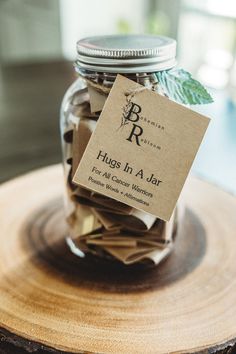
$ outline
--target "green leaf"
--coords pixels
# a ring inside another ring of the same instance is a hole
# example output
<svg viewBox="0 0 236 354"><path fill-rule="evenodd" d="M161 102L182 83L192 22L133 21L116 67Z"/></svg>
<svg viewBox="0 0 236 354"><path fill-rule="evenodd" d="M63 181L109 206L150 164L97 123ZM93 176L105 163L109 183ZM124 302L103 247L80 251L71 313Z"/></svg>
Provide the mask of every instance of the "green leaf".
<svg viewBox="0 0 236 354"><path fill-rule="evenodd" d="M166 71L161 71L156 73L156 76L161 87L165 95L166 95L171 99L179 103L192 105L199 104L203 104L212 103L213 101L211 96L200 82L192 78L191 74L182 69L173 69Z"/></svg>

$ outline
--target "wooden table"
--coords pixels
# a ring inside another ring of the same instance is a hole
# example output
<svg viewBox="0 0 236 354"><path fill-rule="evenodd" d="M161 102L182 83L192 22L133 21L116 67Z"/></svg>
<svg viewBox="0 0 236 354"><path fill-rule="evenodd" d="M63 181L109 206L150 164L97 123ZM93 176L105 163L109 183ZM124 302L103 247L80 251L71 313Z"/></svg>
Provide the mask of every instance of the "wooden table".
<svg viewBox="0 0 236 354"><path fill-rule="evenodd" d="M157 268L142 270L138 267L125 267L120 265L98 262L89 257L84 260L70 254L65 242L67 231L63 215L62 196L63 179L61 167L57 165L33 172L4 184L0 188L0 316L1 336L0 353L22 353L27 350L39 353L53 352L94 353L175 353L206 352L233 353L236 335L236 199L230 195L207 183L194 178L189 179L184 189L181 203L186 202L186 214L177 236L176 247L172 255Z"/></svg>

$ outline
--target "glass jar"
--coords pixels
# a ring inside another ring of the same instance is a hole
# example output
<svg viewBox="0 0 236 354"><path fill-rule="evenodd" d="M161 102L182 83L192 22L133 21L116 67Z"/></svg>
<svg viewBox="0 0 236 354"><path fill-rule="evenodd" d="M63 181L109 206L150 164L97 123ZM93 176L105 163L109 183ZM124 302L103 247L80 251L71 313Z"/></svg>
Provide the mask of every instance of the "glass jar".
<svg viewBox="0 0 236 354"><path fill-rule="evenodd" d="M122 203L74 184L72 178L98 121L102 108L95 112L91 110L91 90L100 96L104 102L118 73L148 88L161 94L155 73L159 71L171 69L175 66L176 44L175 40L166 37L146 35L131 35L127 36L111 36L93 37L80 40L77 44L78 57L75 64L75 68L78 74L78 78L67 91L62 102L60 126L61 130L65 184L65 202L66 218L69 229L67 240L68 245L73 253L81 257L88 254L120 262L127 265L137 263L147 263L158 264L169 255L172 249L177 226L177 214L176 209L169 223L165 222L147 213L139 211Z"/></svg>

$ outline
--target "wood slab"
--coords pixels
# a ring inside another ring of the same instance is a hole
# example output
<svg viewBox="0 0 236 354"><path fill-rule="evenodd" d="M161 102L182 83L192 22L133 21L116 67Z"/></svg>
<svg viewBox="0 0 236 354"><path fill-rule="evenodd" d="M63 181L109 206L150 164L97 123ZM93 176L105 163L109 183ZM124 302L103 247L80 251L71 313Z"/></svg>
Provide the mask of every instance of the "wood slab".
<svg viewBox="0 0 236 354"><path fill-rule="evenodd" d="M236 333L236 198L207 183L194 178L189 179L184 189L182 202L186 202L186 214L178 232L175 249L171 256L157 268L143 269L139 266L126 267L119 264L96 260L91 257L80 259L70 253L65 242L67 231L64 219L62 199L63 181L61 166L45 168L15 179L2 185L0 189L0 353L48 352L89 353L182 353L203 352L233 353L235 349Z"/></svg>

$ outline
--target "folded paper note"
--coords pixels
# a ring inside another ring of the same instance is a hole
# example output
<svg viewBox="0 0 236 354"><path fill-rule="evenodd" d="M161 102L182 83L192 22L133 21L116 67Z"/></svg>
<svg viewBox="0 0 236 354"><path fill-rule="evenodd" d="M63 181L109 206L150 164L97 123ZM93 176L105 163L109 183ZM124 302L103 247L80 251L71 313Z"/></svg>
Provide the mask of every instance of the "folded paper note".
<svg viewBox="0 0 236 354"><path fill-rule="evenodd" d="M73 182L95 192L102 194L132 207L146 212L166 221L170 219L196 154L209 123L209 118L180 105L122 76L118 75L104 106L96 127L91 137L74 175Z"/></svg>

